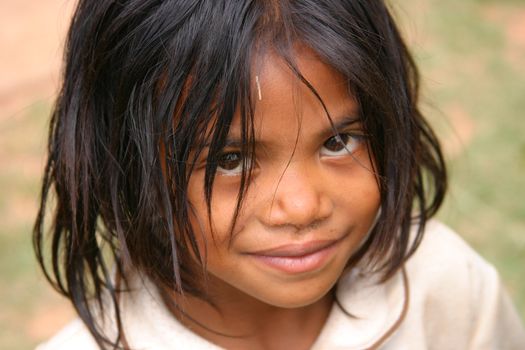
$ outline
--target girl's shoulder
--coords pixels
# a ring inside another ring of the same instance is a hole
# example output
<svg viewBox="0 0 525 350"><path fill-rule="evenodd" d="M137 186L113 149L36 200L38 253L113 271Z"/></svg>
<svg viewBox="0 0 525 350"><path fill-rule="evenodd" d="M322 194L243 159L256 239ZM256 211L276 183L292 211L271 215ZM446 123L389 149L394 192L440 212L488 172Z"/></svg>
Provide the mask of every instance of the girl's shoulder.
<svg viewBox="0 0 525 350"><path fill-rule="evenodd" d="M426 226L423 238L415 253L410 257L405 265L405 269L410 277L410 282L415 286L425 289L425 286L432 287L431 291L436 292L434 283L438 282L442 288L447 288L446 284L469 280L469 283L481 283L483 279L491 279L494 283L498 278L498 274L494 267L483 258L453 230L439 221L431 220Z"/></svg>
<svg viewBox="0 0 525 350"><path fill-rule="evenodd" d="M177 344L177 348L201 350L219 350L220 348L212 344L186 328L172 316L163 303L158 291L152 283L145 277L136 274L128 277L127 292L119 297L120 315L127 342L132 349L173 349L173 344ZM99 348L88 329L78 317L48 341L38 346L35 350L98 350ZM114 314L104 314L103 317L97 319L97 324L103 327L104 333L111 340L117 339L118 335L116 322Z"/></svg>
<svg viewBox="0 0 525 350"><path fill-rule="evenodd" d="M398 337L410 334L410 329L419 328L423 332L426 343L431 342L436 349L455 348L494 349L525 349L525 332L517 312L510 299L501 281L497 270L464 241L458 234L444 224L434 220L429 222L425 229L425 234L418 248L405 264L409 293L409 310L401 328L397 333Z"/></svg>
<svg viewBox="0 0 525 350"><path fill-rule="evenodd" d="M81 320L77 318L71 322L49 340L48 341L37 346L36 350L68 350L72 349L79 350L95 350L99 348L93 338Z"/></svg>

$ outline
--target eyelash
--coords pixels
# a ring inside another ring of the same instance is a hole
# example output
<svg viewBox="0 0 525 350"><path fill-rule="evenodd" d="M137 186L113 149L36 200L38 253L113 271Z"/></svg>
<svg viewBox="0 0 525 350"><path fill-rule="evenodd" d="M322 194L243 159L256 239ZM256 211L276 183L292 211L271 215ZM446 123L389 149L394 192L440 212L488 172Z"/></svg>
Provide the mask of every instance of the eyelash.
<svg viewBox="0 0 525 350"><path fill-rule="evenodd" d="M320 152L321 156L326 157L342 157L346 155L350 155L356 151L362 143L365 137L366 136L350 133L343 133L332 136L323 143ZM241 153L238 151L227 151L219 154L217 161L217 170L221 175L230 176L236 176L241 174L244 166L250 167L252 162L251 160L243 161ZM340 146L340 148L336 150L329 150L326 148L328 143L336 141L332 146ZM352 144L348 145L349 141ZM235 167L230 167L235 164Z"/></svg>

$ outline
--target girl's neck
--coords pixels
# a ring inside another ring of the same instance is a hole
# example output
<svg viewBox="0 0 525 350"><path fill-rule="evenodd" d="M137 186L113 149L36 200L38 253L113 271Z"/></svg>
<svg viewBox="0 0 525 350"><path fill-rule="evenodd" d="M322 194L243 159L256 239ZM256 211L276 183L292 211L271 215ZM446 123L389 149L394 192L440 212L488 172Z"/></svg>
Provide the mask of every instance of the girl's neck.
<svg viewBox="0 0 525 350"><path fill-rule="evenodd" d="M198 298L186 295L184 297L170 293L167 302L168 307L174 316L185 326L196 334L225 349L309 349L318 337L328 317L333 304L334 296L332 290L315 303L300 308L282 308L269 305L239 292L226 298L214 297L213 301L216 307Z"/></svg>

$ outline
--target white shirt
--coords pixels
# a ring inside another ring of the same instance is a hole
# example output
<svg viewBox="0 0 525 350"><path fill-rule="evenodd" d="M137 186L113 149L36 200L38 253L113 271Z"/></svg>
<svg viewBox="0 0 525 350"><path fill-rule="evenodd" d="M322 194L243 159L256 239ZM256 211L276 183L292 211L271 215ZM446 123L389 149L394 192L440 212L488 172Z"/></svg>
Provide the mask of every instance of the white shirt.
<svg viewBox="0 0 525 350"><path fill-rule="evenodd" d="M363 349L400 350L430 349L525 350L525 330L501 283L496 270L471 249L466 243L447 227L433 220L427 226L423 241L415 253L407 262L404 268L387 281L380 284L355 269L345 274L339 281L336 294L341 306L353 316L348 315L335 303L326 322L311 350ZM133 293L123 295L122 313L126 337L132 349L166 349L217 350L222 349L187 329L174 318L164 306L154 287L147 283ZM39 346L36 350L60 350L64 349L87 350L98 349L82 321L76 319L49 341Z"/></svg>

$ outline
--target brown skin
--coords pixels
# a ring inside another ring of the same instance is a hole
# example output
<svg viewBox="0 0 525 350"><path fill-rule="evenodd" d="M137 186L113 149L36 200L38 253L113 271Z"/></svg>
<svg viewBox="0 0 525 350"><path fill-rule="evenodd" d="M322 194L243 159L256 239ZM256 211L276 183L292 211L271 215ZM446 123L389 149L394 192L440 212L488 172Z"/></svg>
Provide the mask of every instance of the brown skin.
<svg viewBox="0 0 525 350"><path fill-rule="evenodd" d="M191 317L217 332L244 337L225 337L205 330L179 315L179 319L196 333L218 345L230 349L307 349L312 345L323 327L333 303L332 290L342 273L348 260L367 234L379 208L380 196L376 177L373 173L361 124L357 121L338 130L341 135L346 135L346 149L337 142L321 104L308 88L297 79L277 56L268 53L258 74L262 100L256 94L255 125L257 148L253 176L232 236L230 226L237 200L241 166L234 156L220 165L213 188L212 225L208 224L207 210L203 197L204 163L206 153L190 180L188 195L195 209L192 221L202 253L206 251L207 270L210 276L208 291L218 310L195 298L176 298ZM344 78L322 62L308 49L297 50L296 59L300 70L321 96L335 125L358 115L358 105L349 93ZM309 244L313 242L335 242L326 258L313 268L299 273L284 272L255 259L252 253L292 244ZM240 139L240 126L238 116L230 129L229 139ZM232 145L223 151L235 153L239 149Z"/></svg>

